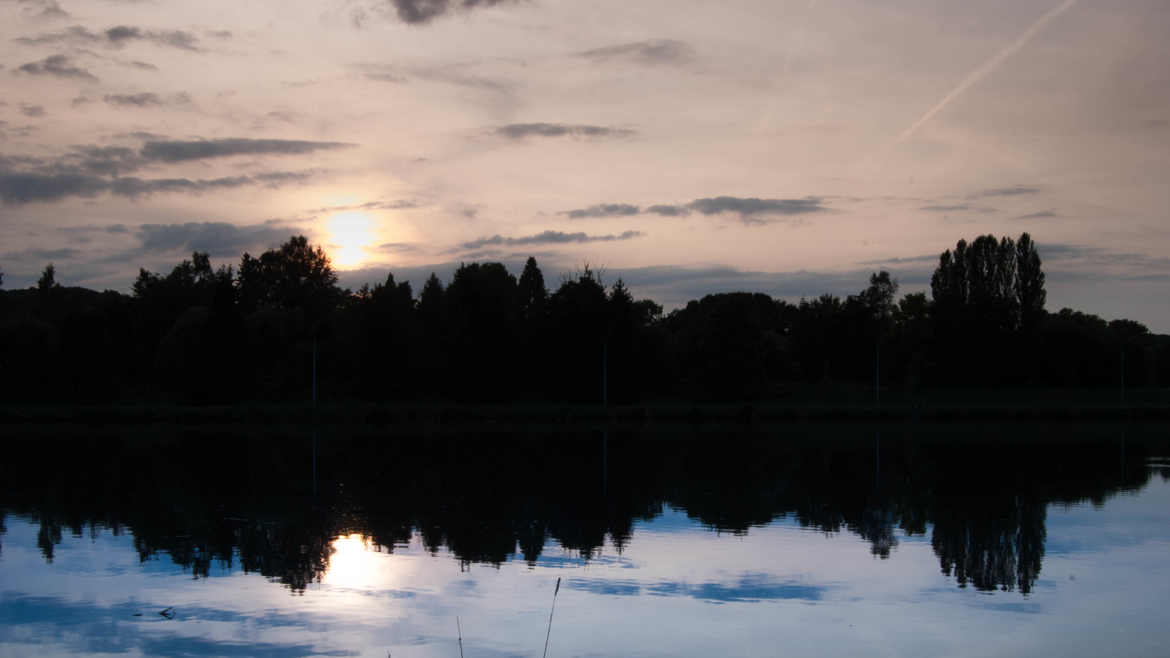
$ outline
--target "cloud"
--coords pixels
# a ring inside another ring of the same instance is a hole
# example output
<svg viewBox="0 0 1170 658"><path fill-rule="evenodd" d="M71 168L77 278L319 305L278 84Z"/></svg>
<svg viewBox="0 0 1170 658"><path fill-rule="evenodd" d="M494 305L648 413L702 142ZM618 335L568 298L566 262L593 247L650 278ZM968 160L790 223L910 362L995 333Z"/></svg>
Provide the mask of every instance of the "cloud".
<svg viewBox="0 0 1170 658"><path fill-rule="evenodd" d="M724 196L695 200L689 204L689 208L705 215L717 214L727 212L737 213L744 217L759 215L795 215L821 212L827 210L818 197L808 197L797 199L775 199L743 198Z"/></svg>
<svg viewBox="0 0 1170 658"><path fill-rule="evenodd" d="M27 63L20 66L16 71L27 74L51 76L61 78L86 80L97 83L98 78L86 70L73 65L68 57L61 55L52 55L43 60Z"/></svg>
<svg viewBox="0 0 1170 658"><path fill-rule="evenodd" d="M1041 192L1041 188L1030 186L1016 185L1014 186L988 189L971 195L971 198L994 197L1006 197L1039 194Z"/></svg>
<svg viewBox="0 0 1170 658"><path fill-rule="evenodd" d="M125 44L137 41L142 41L199 53L198 39L193 33L179 30L163 31L147 30L134 26L120 25L109 28L101 32L94 32L80 25L74 25L62 31L44 34L33 37L20 37L15 41L29 45L37 45L61 43L69 43L81 45L100 45L112 48L122 48Z"/></svg>
<svg viewBox="0 0 1170 658"><path fill-rule="evenodd" d="M521 139L529 137L562 137L566 136L595 138L600 137L625 137L633 135L635 131L628 129L582 124L538 123L518 123L501 126L495 129L495 134L512 139Z"/></svg>
<svg viewBox="0 0 1170 658"><path fill-rule="evenodd" d="M626 216L638 214L640 210L638 206L627 204L615 203L613 204L602 204L591 206L587 208L565 211L559 214L564 214L573 219L599 217L603 217Z"/></svg>
<svg viewBox="0 0 1170 658"><path fill-rule="evenodd" d="M420 207L418 203L410 200L394 200L392 201L372 201L359 204L332 206L327 206L309 210L308 213L315 215L320 214L359 210L391 210L412 209Z"/></svg>
<svg viewBox="0 0 1170 658"><path fill-rule="evenodd" d="M657 39L621 44L579 52L578 56L597 61L618 59L629 60L649 64L673 64L688 60L693 57L693 48L685 42L667 39Z"/></svg>
<svg viewBox="0 0 1170 658"><path fill-rule="evenodd" d="M761 217L780 215L801 215L828 211L820 197L809 197L789 199L769 199L720 196L693 200L687 204L677 205L656 204L643 209L638 206L624 203L609 203L561 212L573 219L635 215L643 212L668 217L682 217L695 212L705 215L728 213L738 214L745 224L758 224L767 223Z"/></svg>
<svg viewBox="0 0 1170 658"><path fill-rule="evenodd" d="M57 201L70 196L90 198L109 189L109 182L97 177L73 174L44 175L29 173L0 173L0 202L11 205L16 205L35 202Z"/></svg>
<svg viewBox="0 0 1170 658"><path fill-rule="evenodd" d="M685 216L690 212L686 207L680 206L666 205L659 204L653 205L645 209L645 212L662 216Z"/></svg>
<svg viewBox="0 0 1170 658"><path fill-rule="evenodd" d="M212 257L239 257L244 251L267 248L276 245L289 238L287 230L263 224L241 226L223 222L190 222L181 224L145 224L138 227L136 234L142 243L139 252L167 252L178 251L185 252L200 251L209 253Z"/></svg>
<svg viewBox="0 0 1170 658"><path fill-rule="evenodd" d="M21 13L28 17L40 19L60 19L67 18L71 15L61 8L56 0L20 0L22 7Z"/></svg>
<svg viewBox="0 0 1170 658"><path fill-rule="evenodd" d="M230 138L225 139L186 141L147 141L141 149L142 156L149 160L165 162L178 162L243 155L292 154L306 154L321 150L330 150L348 147L354 145L340 142L263 139Z"/></svg>
<svg viewBox="0 0 1170 658"><path fill-rule="evenodd" d="M475 90L484 91L499 95L511 96L515 87L512 83L467 72L468 65L456 64L442 64L404 67L379 63L366 63L355 66L367 80L397 84L402 84L417 80L450 85Z"/></svg>
<svg viewBox="0 0 1170 658"><path fill-rule="evenodd" d="M279 187L303 182L319 174L321 170L293 171L272 171L210 179L166 178L145 179L125 176L155 162L169 163L239 155L305 153L348 145L338 143L277 140L224 139L200 141L149 141L139 150L121 146L74 146L65 154L53 160L24 156L0 156L0 202L10 205L61 200L67 197L92 197L105 192L129 198L145 197L157 193L180 192L192 193L249 186ZM124 99L124 104L151 103L151 99Z"/></svg>
<svg viewBox="0 0 1170 658"><path fill-rule="evenodd" d="M922 255L909 257L895 257L883 259L862 261L857 264L864 265L880 266L887 265L907 264L922 263L930 263L937 262L940 257L938 254L926 254Z"/></svg>
<svg viewBox="0 0 1170 658"><path fill-rule="evenodd" d="M110 94L103 97L104 102L110 105L125 107L130 106L143 107L164 105L162 100L157 94L146 92L134 94Z"/></svg>
<svg viewBox="0 0 1170 658"><path fill-rule="evenodd" d="M581 232L571 233L549 230L534 235L519 237L506 237L499 235L481 238L461 244L461 248L465 250L474 250L489 246L516 246L546 244L560 244L623 241L643 236L643 233L636 231L626 231L618 235L603 235L591 236Z"/></svg>
<svg viewBox="0 0 1170 658"><path fill-rule="evenodd" d="M118 146L74 146L68 154L56 163L46 168L47 171L59 173L82 173L107 176L113 176L133 172L145 165L146 161L134 149Z"/></svg>
<svg viewBox="0 0 1170 658"><path fill-rule="evenodd" d="M4 262L25 263L41 263L75 259L84 253L80 250L72 248L50 249L32 249L6 252L3 256Z"/></svg>
<svg viewBox="0 0 1170 658"><path fill-rule="evenodd" d="M386 253L406 253L418 251L418 246L408 243L384 243L374 248L375 251Z"/></svg>
<svg viewBox="0 0 1170 658"><path fill-rule="evenodd" d="M957 204L929 205L920 207L920 210L928 212L977 212L986 213L995 212L994 208L979 206L963 203Z"/></svg>
<svg viewBox="0 0 1170 658"><path fill-rule="evenodd" d="M54 202L70 197L91 198L103 193L107 193L132 199L148 197L156 193L168 193L181 192L198 194L202 192L259 185L275 188L287 184L304 181L313 176L315 172L272 172L253 175L194 180L185 178L145 179L134 177L107 178L77 173L42 174L25 172L9 173L0 172L0 202L10 205L20 205L36 202Z"/></svg>
<svg viewBox="0 0 1170 658"><path fill-rule="evenodd" d="M488 7L503 4L515 4L518 0L391 0L398 16L402 21L411 24L424 24L455 9L469 10L479 7Z"/></svg>
<svg viewBox="0 0 1170 658"><path fill-rule="evenodd" d="M1050 210L1046 210L1027 214L1016 217L1016 219L1023 220L1049 218L1056 218L1061 216L1054 211Z"/></svg>
<svg viewBox="0 0 1170 658"><path fill-rule="evenodd" d="M21 103L19 107L22 114L28 117L41 117L45 115L45 111L42 105L33 105Z"/></svg>

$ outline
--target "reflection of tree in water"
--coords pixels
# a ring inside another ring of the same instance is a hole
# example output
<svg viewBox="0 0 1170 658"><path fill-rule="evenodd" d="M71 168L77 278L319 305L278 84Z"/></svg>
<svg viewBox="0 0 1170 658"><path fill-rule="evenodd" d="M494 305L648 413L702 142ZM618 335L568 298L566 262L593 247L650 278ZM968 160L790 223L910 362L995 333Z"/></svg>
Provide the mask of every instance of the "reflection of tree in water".
<svg viewBox="0 0 1170 658"><path fill-rule="evenodd" d="M1009 499L992 499L965 497L959 500L947 501L934 518L932 546L939 559L943 573L953 576L962 588L969 583L979 590L1009 590L1018 588L1021 593L1029 593L1039 574L1041 562L1044 554L1046 501L1017 497Z"/></svg>
<svg viewBox="0 0 1170 658"><path fill-rule="evenodd" d="M1142 487L1150 477L1141 445L1130 445L1120 458L1116 442L1063 445L973 441L887 440L882 444L879 468L873 441L626 438L610 441L605 489L595 439L429 439L425 441L332 439L321 442L321 495L312 497L307 442L296 440L197 438L187 441L127 441L114 447L85 443L50 462L37 444L21 445L10 463L53 463L52 472L6 469L12 512L39 520L38 545L49 562L67 527L76 536L103 528L117 534L129 528L142 561L163 555L201 578L216 564L259 573L300 593L328 571L335 538L358 533L381 551L417 539L432 554L447 550L462 563L499 564L518 556L534 566L551 541L583 559L594 559L607 544L620 551L634 539L633 523L657 517L670 505L714 530L741 534L784 517L825 533L850 532L868 541L873 555L886 559L897 548L899 534L923 535L933 523L931 543L943 572L965 588L1030 592L1041 570L1048 503L1101 502L1119 490Z"/></svg>

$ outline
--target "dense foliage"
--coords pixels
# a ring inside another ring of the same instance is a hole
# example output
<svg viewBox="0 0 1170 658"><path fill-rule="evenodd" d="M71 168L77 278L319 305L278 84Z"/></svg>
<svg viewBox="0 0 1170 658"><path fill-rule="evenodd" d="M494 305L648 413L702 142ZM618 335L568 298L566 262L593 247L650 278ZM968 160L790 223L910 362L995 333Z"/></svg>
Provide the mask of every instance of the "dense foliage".
<svg viewBox="0 0 1170 658"><path fill-rule="evenodd" d="M873 273L865 289L843 298L827 295L793 304L758 293L712 294L664 315L660 304L633 298L621 279L608 286L588 267L549 291L536 261L530 258L518 279L500 263L462 264L446 286L432 274L416 298L409 282L386 281L354 291L340 289L327 255L300 235L256 258L244 253L238 268L212 266L207 254L197 252L165 274L141 270L130 295L59 286L51 264L33 289L0 292L0 356L3 400L49 402L158 401L199 403L306 400L312 387L314 353L321 397L330 400L505 402L630 402L657 399L710 400L770 400L800 392L829 395L845 390L917 391L950 387L1152 387L1170 384L1170 340L1131 320L1106 320L1068 309L1045 312L1044 275L1035 245L1026 233L1016 240L983 236L942 253L931 283L931 298L920 292L897 297L898 283L886 272Z"/></svg>

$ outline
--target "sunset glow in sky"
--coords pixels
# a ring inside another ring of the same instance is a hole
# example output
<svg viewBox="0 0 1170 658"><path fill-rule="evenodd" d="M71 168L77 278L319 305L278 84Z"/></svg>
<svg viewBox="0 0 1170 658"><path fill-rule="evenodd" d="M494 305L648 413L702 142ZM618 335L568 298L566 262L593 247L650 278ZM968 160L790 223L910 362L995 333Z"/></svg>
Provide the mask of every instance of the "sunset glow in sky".
<svg viewBox="0 0 1170 658"><path fill-rule="evenodd" d="M0 263L6 289L30 285L50 260L64 284L128 290L139 267L163 271L198 249L229 265L302 232L328 250L348 287L383 280L389 270L419 286L432 269L445 279L460 261L498 259L512 266L533 254L551 285L586 262L670 307L716 291L754 290L790 299L862 289L869 271L889 268L908 291L926 288L939 251L981 234L1033 234L1046 264L1050 311L1064 306L1145 322L1155 331L1170 332L1170 4L1163 0L730 0L726 2L511 0L289 0L279 3L158 0L0 0Z"/></svg>

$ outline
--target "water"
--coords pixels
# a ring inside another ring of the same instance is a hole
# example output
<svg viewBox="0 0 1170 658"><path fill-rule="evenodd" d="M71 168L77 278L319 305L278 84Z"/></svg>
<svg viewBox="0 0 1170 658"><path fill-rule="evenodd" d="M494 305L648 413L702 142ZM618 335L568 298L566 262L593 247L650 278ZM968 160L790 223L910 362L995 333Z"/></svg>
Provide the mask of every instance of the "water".
<svg viewBox="0 0 1170 658"><path fill-rule="evenodd" d="M0 655L377 656L457 656L461 629L464 656L540 656L557 581L561 581L549 645L549 656L876 656L1163 656L1170 634L1164 615L1170 600L1170 485L1162 435L1115 428L1073 431L1038 427L987 430L877 431L857 428L815 429L763 437L484 437L369 439L322 435L314 496L311 438L196 435L18 441L5 461L0 546Z"/></svg>

